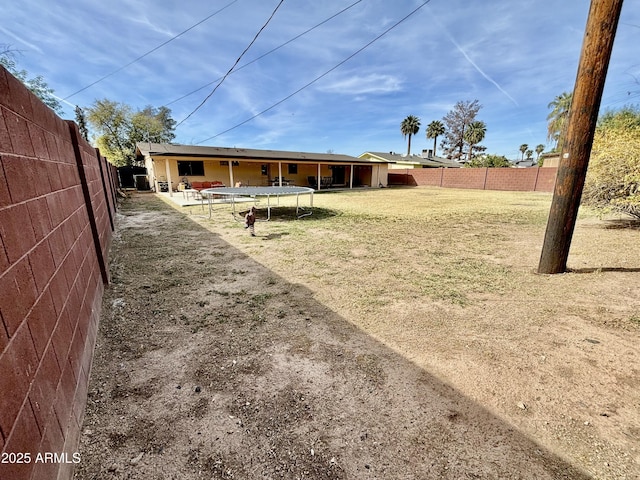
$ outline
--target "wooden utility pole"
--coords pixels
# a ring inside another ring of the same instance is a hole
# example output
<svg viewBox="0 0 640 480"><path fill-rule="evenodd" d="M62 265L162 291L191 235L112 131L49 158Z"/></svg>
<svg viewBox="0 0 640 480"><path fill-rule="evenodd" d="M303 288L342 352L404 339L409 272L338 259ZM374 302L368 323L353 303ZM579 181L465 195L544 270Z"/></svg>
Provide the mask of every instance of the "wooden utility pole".
<svg viewBox="0 0 640 480"><path fill-rule="evenodd" d="M605 80L623 0L592 0L586 27L581 56L570 110L566 137L562 150L538 271L543 274L553 274L565 272L570 247L585 180Z"/></svg>

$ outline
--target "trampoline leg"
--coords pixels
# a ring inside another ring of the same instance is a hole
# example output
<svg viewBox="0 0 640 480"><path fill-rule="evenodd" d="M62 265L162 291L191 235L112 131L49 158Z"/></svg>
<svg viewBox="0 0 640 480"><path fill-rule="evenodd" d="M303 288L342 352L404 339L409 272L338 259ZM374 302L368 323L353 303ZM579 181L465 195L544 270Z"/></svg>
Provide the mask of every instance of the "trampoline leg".
<svg viewBox="0 0 640 480"><path fill-rule="evenodd" d="M271 210L270 203L270 197L271 196L267 195L267 199L268 203L267 208L268 206L268 214L267 221L271 220L270 219L270 215Z"/></svg>
<svg viewBox="0 0 640 480"><path fill-rule="evenodd" d="M308 216L312 214L312 211L310 211L301 215L297 214L299 213L299 196L300 195L296 194L296 217L299 219ZM310 207L314 206L313 205L312 198L312 193L311 196ZM304 210L304 208L301 209Z"/></svg>

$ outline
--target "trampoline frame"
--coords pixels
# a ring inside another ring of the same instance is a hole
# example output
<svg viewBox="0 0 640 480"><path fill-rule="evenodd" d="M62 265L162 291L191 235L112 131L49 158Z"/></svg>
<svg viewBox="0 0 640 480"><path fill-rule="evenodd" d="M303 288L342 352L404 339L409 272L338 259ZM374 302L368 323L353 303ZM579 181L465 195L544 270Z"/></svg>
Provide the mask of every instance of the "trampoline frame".
<svg viewBox="0 0 640 480"><path fill-rule="evenodd" d="M296 195L296 216L298 219L312 214L312 210L299 216L299 211L305 209L299 206L299 195L309 194L310 198L310 208L313 208L313 197L314 189L308 187L292 186L272 186L258 187L245 186L241 187L219 187L200 190L201 197L207 200L209 211L209 218L211 218L212 210L212 200L214 195L219 195L231 198L232 210L232 215L237 221L236 214L236 197L249 197L254 199L254 206L258 197L267 197L267 209L268 215L266 221L269 221L271 217L271 205L270 198L275 196L279 206L279 197Z"/></svg>

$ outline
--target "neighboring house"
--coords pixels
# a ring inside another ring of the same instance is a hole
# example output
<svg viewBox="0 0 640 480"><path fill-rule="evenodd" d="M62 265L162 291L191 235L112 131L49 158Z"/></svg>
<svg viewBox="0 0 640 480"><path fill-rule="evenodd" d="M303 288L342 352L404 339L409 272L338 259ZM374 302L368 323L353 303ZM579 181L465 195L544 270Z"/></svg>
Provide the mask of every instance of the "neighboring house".
<svg viewBox="0 0 640 480"><path fill-rule="evenodd" d="M177 191L180 183L207 182L219 182L229 186L234 186L239 183L250 186L285 185L310 186L318 190L333 187L350 188L363 186L374 187L387 186L388 164L344 155L235 148L213 147L172 144L160 144L139 142L136 149L137 157L146 167L150 185L157 191Z"/></svg>
<svg viewBox="0 0 640 480"><path fill-rule="evenodd" d="M527 159L514 161L513 164L516 168L525 168L537 166L537 163L535 159L531 158Z"/></svg>
<svg viewBox="0 0 640 480"><path fill-rule="evenodd" d="M464 165L459 162L431 155L431 150L423 150L422 155L412 155L400 154L392 152L366 152L360 155L359 158L366 159L371 161L384 162L388 163L390 170L397 169L430 168L438 168L442 167L451 168L459 168Z"/></svg>

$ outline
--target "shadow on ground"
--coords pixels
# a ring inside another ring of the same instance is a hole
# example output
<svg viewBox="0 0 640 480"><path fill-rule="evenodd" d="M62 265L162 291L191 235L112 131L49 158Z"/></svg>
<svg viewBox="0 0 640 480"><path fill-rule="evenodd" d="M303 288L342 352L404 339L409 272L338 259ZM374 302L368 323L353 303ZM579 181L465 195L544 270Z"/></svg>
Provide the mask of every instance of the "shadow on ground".
<svg viewBox="0 0 640 480"><path fill-rule="evenodd" d="M620 219L606 220L604 228L609 229L625 229L640 230L640 219L634 219L628 218L630 219Z"/></svg>
<svg viewBox="0 0 640 480"><path fill-rule="evenodd" d="M295 207L271 207L271 219L281 221L292 221L296 220L307 221L317 221L340 215L338 211L326 208L308 207L300 208L297 213ZM267 210L266 205L260 205L257 214L257 220L266 220L267 214ZM244 216L248 212L248 208L243 207L237 211L240 216Z"/></svg>
<svg viewBox="0 0 640 480"><path fill-rule="evenodd" d="M587 267L583 268L567 268L567 272L572 273L584 274L585 273L592 274L590 273L613 272L622 272L620 273L629 272L640 272L640 268L636 268L634 267L630 268L624 267Z"/></svg>

